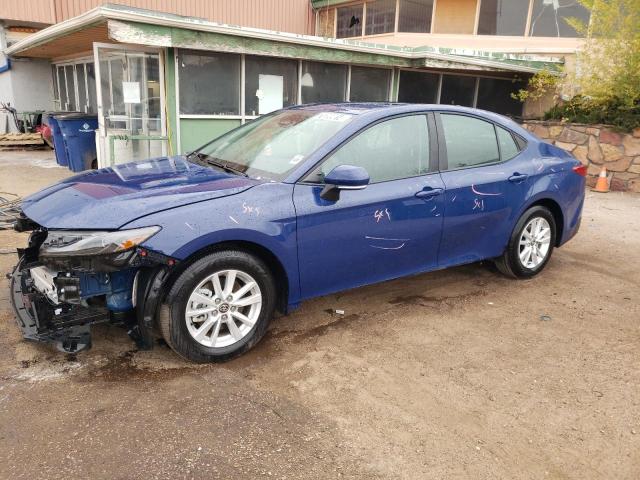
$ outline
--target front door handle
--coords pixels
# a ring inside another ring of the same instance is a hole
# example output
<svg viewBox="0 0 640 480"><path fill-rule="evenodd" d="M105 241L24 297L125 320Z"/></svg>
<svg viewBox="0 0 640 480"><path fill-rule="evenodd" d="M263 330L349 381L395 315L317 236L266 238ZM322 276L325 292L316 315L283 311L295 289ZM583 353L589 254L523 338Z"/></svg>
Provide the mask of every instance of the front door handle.
<svg viewBox="0 0 640 480"><path fill-rule="evenodd" d="M431 188L426 190L422 190L416 193L415 196L419 198L428 199L439 195L442 194L443 190L442 188Z"/></svg>
<svg viewBox="0 0 640 480"><path fill-rule="evenodd" d="M521 174L517 172L516 171L513 175L508 178L509 181L516 183L521 182L527 179L529 175L525 174Z"/></svg>

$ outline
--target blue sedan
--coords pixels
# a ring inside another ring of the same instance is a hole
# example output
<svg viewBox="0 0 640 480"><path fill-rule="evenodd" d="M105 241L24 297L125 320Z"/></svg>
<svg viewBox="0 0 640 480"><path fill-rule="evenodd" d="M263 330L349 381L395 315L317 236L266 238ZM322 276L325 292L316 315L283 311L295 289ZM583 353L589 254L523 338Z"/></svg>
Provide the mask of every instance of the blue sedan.
<svg viewBox="0 0 640 480"><path fill-rule="evenodd" d="M258 118L218 138L187 155L121 165L81 174L45 189L25 199L15 229L32 231L28 247L19 251L20 260L12 276L12 296L18 322L26 338L54 343L63 351L76 352L91 346L90 326L98 322L123 324L141 348L151 348L157 331L179 355L197 362L223 361L244 353L263 337L276 310L287 313L306 299L400 277L490 259L509 277L525 279L541 273L555 249L571 239L579 229L585 189L586 168L569 153L541 141L506 117L473 109L435 105L374 104L325 104L292 107Z"/></svg>

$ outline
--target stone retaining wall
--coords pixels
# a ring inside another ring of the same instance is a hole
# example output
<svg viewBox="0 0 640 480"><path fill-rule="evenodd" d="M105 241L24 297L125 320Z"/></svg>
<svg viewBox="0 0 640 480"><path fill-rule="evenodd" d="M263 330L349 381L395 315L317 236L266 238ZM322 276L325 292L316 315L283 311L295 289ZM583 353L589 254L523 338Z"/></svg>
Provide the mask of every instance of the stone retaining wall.
<svg viewBox="0 0 640 480"><path fill-rule="evenodd" d="M604 125L589 125L554 122L532 121L524 121L523 126L537 136L570 152L584 164L588 166L588 184L592 186L603 165L607 168L610 180L610 189L615 190L640 192L640 128L635 129L633 133L627 134L619 133Z"/></svg>

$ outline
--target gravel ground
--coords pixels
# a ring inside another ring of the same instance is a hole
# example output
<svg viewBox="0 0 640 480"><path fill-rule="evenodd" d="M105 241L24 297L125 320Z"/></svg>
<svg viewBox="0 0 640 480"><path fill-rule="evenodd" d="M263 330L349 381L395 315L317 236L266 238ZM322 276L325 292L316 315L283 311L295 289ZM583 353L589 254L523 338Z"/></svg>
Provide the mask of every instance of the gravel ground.
<svg viewBox="0 0 640 480"><path fill-rule="evenodd" d="M118 327L95 328L94 348L72 359L45 346L24 342L14 322L8 298L8 281L0 279L0 478L222 478L387 478L554 479L640 479L640 195L588 193L582 229L574 240L555 252L544 274L525 282L503 278L488 265L476 264L363 288L306 302L292 315L275 319L265 339L246 356L222 365L196 366L183 362L162 344L149 352L139 352ZM51 152L0 152L0 190L25 195L70 174L53 165ZM24 245L25 235L0 231L0 249ZM0 270L8 272L15 261L14 255L0 255ZM344 316L327 313L342 308Z"/></svg>

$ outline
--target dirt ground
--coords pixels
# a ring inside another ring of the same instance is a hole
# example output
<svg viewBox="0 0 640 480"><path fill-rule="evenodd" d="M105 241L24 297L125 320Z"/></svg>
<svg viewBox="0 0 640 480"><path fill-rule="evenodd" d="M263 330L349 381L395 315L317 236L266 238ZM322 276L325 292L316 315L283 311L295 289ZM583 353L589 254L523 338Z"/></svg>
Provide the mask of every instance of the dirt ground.
<svg viewBox="0 0 640 480"><path fill-rule="evenodd" d="M252 479L256 478L545 479L640 479L640 195L588 193L581 232L573 241L556 251L544 274L526 282L505 279L487 265L476 264L363 288L306 302L292 315L274 320L265 339L248 355L224 365L197 366L181 361L163 344L148 352L137 352L123 330L116 327L95 328L94 348L73 358L22 340L9 305L7 279L0 280L0 478L137 478ZM0 190L25 195L70 174L54 166L49 152L0 153ZM0 231L0 249L23 245L26 236ZM0 254L0 270L8 273L16 257ZM345 310L344 316L327 313L335 308Z"/></svg>

